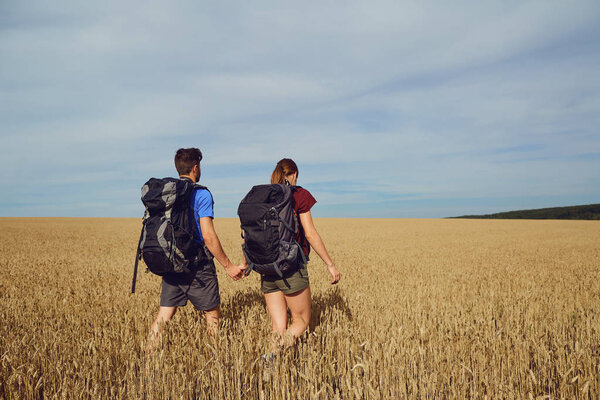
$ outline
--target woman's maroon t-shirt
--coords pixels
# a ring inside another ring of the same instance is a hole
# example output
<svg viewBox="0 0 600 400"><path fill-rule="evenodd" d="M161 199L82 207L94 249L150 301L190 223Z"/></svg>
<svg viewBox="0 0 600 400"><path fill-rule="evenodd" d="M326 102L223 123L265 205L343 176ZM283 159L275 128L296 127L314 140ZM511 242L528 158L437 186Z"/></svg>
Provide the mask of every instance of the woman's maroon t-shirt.
<svg viewBox="0 0 600 400"><path fill-rule="evenodd" d="M293 194L293 198L295 203L294 208L297 215L307 212L312 208L317 201L307 190L301 187L297 187ZM307 240L305 236L304 230L302 226L298 216L298 223L299 227L296 239L300 245L303 250L305 255L308 256L310 251L310 245Z"/></svg>

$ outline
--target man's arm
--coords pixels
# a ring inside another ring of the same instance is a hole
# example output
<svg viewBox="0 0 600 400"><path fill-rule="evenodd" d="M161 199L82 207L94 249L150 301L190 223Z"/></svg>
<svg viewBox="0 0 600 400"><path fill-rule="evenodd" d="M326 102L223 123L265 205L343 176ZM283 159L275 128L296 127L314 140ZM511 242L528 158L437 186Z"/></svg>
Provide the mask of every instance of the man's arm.
<svg viewBox="0 0 600 400"><path fill-rule="evenodd" d="M232 279L237 280L243 276L244 268L241 267L232 263L224 251L214 228L212 217L202 217L198 219L204 241L207 247L220 264L224 267L227 273Z"/></svg>

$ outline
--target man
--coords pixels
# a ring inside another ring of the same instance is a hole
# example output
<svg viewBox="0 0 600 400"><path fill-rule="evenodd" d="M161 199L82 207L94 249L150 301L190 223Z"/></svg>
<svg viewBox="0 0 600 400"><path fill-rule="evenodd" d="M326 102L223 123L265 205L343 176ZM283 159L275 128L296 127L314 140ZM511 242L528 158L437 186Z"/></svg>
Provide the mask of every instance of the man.
<svg viewBox="0 0 600 400"><path fill-rule="evenodd" d="M220 301L218 283L214 262L208 259L189 275L168 274L163 277L162 284L160 306L157 316L151 327L147 349L150 352L158 342L165 323L169 321L175 314L178 307L185 306L189 299L197 310L204 312L209 332L215 332L218 327L219 319L219 307ZM202 241L232 279L237 280L243 277L244 268L232 263L222 248L220 241L214 229L213 220L214 216L212 195L207 189L196 189L191 197L191 202L193 213L190 217L194 220L196 243L202 248ZM197 147L177 150L175 157L175 166L181 179L188 179L195 183L199 181L201 174L200 162L202 158L202 153Z"/></svg>

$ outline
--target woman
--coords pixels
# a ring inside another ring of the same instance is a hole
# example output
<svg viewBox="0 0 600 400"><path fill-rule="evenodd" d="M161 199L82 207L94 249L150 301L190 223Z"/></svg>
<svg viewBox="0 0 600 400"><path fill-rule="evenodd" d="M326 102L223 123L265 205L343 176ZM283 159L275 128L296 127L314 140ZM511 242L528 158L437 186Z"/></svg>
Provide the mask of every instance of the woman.
<svg viewBox="0 0 600 400"><path fill-rule="evenodd" d="M308 276L307 265L303 263L298 270L286 274L283 278L261 275L261 289L264 295L267 308L272 321L273 339L273 346L274 350L285 345L289 345L308 328L311 314L311 295ZM314 225L310 210L317 200L305 189L299 187L293 192L294 209L300 223L298 233L296 238L308 259L311 246L325 263L331 278L331 284L336 284L340 278L340 274L330 257L322 240ZM271 184L287 184L296 187L298 175L298 169L296 164L293 160L285 158L278 162L272 174ZM288 328L288 319L287 308L291 310L292 324Z"/></svg>

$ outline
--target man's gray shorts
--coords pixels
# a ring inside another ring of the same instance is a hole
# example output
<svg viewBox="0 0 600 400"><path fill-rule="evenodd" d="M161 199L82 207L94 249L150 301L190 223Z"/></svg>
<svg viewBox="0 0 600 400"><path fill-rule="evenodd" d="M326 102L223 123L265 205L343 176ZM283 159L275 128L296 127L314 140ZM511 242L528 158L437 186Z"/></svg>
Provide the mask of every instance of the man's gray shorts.
<svg viewBox="0 0 600 400"><path fill-rule="evenodd" d="M160 306L169 307L181 307L186 305L189 300L197 310L205 311L213 309L220 304L219 290L217 277L214 262L210 261L193 274L180 276L178 275L168 275L163 277L161 295Z"/></svg>

